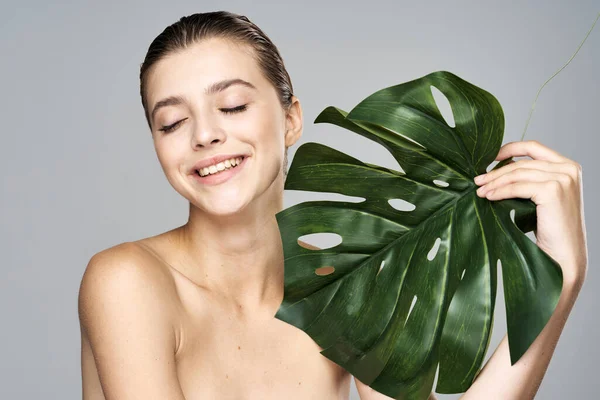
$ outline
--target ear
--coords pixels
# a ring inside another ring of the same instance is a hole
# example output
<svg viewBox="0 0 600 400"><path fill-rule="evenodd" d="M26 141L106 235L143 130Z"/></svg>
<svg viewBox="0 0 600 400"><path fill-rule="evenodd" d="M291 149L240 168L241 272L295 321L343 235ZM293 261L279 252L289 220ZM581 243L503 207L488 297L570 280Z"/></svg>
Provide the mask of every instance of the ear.
<svg viewBox="0 0 600 400"><path fill-rule="evenodd" d="M301 137L303 129L302 110L299 100L296 96L292 96L292 102L286 116L286 122L285 145L286 147L290 147Z"/></svg>

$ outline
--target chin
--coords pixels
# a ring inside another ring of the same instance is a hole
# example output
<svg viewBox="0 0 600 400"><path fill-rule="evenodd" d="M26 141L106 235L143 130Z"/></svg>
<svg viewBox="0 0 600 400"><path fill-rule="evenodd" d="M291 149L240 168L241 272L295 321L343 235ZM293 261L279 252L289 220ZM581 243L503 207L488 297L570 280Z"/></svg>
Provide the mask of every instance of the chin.
<svg viewBox="0 0 600 400"><path fill-rule="evenodd" d="M232 216L241 213L246 209L245 205L239 204L222 204L216 205L212 205L209 207L203 209L205 213L213 215L224 216Z"/></svg>
<svg viewBox="0 0 600 400"><path fill-rule="evenodd" d="M201 200L192 202L194 206L206 214L218 216L232 216L240 213L244 211L248 205L247 202L242 200L239 195L233 196L234 195L222 196L217 195L213 196L206 196Z"/></svg>

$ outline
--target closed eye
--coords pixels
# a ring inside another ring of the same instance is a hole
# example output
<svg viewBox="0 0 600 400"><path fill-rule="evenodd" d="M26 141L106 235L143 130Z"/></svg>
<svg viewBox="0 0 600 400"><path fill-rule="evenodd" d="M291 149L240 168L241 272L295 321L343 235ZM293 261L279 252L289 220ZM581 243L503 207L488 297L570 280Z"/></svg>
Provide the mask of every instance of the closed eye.
<svg viewBox="0 0 600 400"><path fill-rule="evenodd" d="M222 108L219 110L227 114L228 113L233 113L240 112L246 110L247 106L247 104L246 104L231 108Z"/></svg>
<svg viewBox="0 0 600 400"><path fill-rule="evenodd" d="M247 108L247 104L246 104L231 108L220 108L219 110L225 113L225 114L229 114L241 112L246 110ZM178 121L173 124L167 126L163 126L158 130L163 132L168 133L174 130L179 124L187 119L188 118L185 118L179 121Z"/></svg>
<svg viewBox="0 0 600 400"><path fill-rule="evenodd" d="M158 130L163 132L168 133L174 130L179 124L187 119L187 118L175 122L176 123L172 124L167 126L163 126Z"/></svg>

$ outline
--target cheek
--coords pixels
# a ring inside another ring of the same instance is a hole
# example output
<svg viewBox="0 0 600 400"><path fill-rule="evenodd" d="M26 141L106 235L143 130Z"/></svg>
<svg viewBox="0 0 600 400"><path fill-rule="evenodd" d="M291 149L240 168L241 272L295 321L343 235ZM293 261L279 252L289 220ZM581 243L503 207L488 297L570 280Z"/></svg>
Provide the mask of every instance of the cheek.
<svg viewBox="0 0 600 400"><path fill-rule="evenodd" d="M270 112L260 123L260 128L258 133L261 143L266 144L270 151L279 152L285 145L284 131L285 127L285 123L280 112Z"/></svg>
<svg viewBox="0 0 600 400"><path fill-rule="evenodd" d="M159 146L155 146L157 157L165 175L170 182L173 183L171 176L178 174L181 165L185 165L182 161L178 156L179 152L177 151L177 147L175 143L170 143L162 142Z"/></svg>
<svg viewBox="0 0 600 400"><path fill-rule="evenodd" d="M169 168L170 163L171 165L171 156L167 150L163 147L155 147L157 157L161 166L166 173Z"/></svg>
<svg viewBox="0 0 600 400"><path fill-rule="evenodd" d="M272 106L261 106L259 110L258 106L247 118L240 119L236 122L236 126L232 126L230 133L241 141L251 145L258 154L268 159L272 158L284 145L283 128L284 128L276 111L272 110Z"/></svg>
<svg viewBox="0 0 600 400"><path fill-rule="evenodd" d="M254 161L257 162L256 167L261 170L260 179L265 181L270 182L276 177L283 163L285 141L284 140L284 127L276 114L271 111L262 113L250 122L246 119L244 127L239 126L243 131L243 138L240 139L251 145L256 153L256 157Z"/></svg>
<svg viewBox="0 0 600 400"><path fill-rule="evenodd" d="M268 162L273 169L277 169L280 168L284 158L285 146L284 126L280 124L278 120L272 120L269 125L265 127L263 140L265 153L268 158Z"/></svg>

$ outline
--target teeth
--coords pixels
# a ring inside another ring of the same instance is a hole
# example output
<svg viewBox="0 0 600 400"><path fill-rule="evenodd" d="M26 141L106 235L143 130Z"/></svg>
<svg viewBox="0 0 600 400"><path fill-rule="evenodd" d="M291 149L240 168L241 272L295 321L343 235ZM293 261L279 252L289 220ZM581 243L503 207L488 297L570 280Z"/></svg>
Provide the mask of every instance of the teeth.
<svg viewBox="0 0 600 400"><path fill-rule="evenodd" d="M242 160L242 157L235 158L229 159L211 166L203 168L199 170L201 176L205 176L210 174L214 174L219 172L236 166L240 164Z"/></svg>

